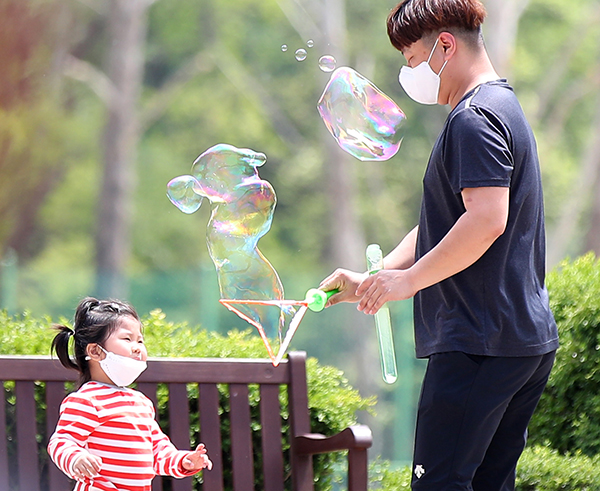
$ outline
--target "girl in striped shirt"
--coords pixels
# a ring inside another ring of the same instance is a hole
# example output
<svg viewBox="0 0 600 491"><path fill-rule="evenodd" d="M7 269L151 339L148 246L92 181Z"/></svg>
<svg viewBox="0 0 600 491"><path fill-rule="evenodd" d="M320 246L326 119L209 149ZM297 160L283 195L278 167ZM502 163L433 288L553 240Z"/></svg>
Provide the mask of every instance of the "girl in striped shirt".
<svg viewBox="0 0 600 491"><path fill-rule="evenodd" d="M180 478L190 476L205 468L211 469L212 464L202 443L195 451L178 451L157 425L153 403L139 391L127 388L146 367L147 351L143 341L142 326L138 315L130 305L117 301L101 301L88 297L81 301L76 311L73 330L66 326L56 326L59 331L51 346L64 366L80 372L81 389L66 397L61 405L58 425L48 444L49 456L65 474L78 481L73 491L150 491L152 478L157 474ZM74 360L69 355L69 338L74 338Z"/></svg>

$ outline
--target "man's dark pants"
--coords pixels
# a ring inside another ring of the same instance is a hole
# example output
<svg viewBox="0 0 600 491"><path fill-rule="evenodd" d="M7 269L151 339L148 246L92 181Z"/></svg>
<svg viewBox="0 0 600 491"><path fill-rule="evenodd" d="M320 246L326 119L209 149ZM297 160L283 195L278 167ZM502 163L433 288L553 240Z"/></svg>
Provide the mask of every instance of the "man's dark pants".
<svg viewBox="0 0 600 491"><path fill-rule="evenodd" d="M528 424L547 382L555 357L555 352L533 357L492 357L471 355L460 352L450 352L431 355L422 388L417 419L412 485L414 491L514 491L516 465L526 443Z"/></svg>

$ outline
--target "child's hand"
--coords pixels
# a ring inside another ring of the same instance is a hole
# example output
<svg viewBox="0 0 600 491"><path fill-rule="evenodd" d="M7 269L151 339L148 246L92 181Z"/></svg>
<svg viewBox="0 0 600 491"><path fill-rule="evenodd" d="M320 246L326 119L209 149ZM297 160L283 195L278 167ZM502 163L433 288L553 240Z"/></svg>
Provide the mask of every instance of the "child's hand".
<svg viewBox="0 0 600 491"><path fill-rule="evenodd" d="M94 455L89 452L84 450L75 462L73 468L75 479L82 481L86 478L90 478L98 477L102 464L102 459L98 456Z"/></svg>
<svg viewBox="0 0 600 491"><path fill-rule="evenodd" d="M204 444L200 444L195 451L183 459L182 464L183 468L188 471L192 471L199 470L205 468L211 471L212 467L212 463L207 454Z"/></svg>

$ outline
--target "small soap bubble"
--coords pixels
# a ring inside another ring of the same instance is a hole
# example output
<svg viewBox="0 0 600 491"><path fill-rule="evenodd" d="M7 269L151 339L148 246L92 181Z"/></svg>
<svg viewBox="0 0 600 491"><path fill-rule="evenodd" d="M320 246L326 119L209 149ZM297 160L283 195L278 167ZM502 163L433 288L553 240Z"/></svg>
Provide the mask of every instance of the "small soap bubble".
<svg viewBox="0 0 600 491"><path fill-rule="evenodd" d="M281 51L284 52L286 52L288 50L288 46L285 44L284 43L281 47Z"/></svg>
<svg viewBox="0 0 600 491"><path fill-rule="evenodd" d="M329 55L325 55L320 58L318 62L320 69L324 72L328 73L333 71L336 67L336 60L333 56Z"/></svg>
<svg viewBox="0 0 600 491"><path fill-rule="evenodd" d="M198 210L204 198L197 193L198 183L196 179L193 176L185 175L174 178L167 184L167 196L172 203L183 212L187 214L191 214Z"/></svg>
<svg viewBox="0 0 600 491"><path fill-rule="evenodd" d="M301 49L296 50L295 55L296 60L299 61L304 61L307 57L307 52L305 49L299 48Z"/></svg>
<svg viewBox="0 0 600 491"><path fill-rule="evenodd" d="M267 158L266 154L259 152L255 154L254 159L254 166L261 166L265 164L267 160Z"/></svg>
<svg viewBox="0 0 600 491"><path fill-rule="evenodd" d="M572 355L572 359L573 357L574 359L578 357L578 355L575 351Z"/></svg>
<svg viewBox="0 0 600 491"><path fill-rule="evenodd" d="M307 44L307 47L312 48L314 45L314 41L311 39L309 39L306 44Z"/></svg>

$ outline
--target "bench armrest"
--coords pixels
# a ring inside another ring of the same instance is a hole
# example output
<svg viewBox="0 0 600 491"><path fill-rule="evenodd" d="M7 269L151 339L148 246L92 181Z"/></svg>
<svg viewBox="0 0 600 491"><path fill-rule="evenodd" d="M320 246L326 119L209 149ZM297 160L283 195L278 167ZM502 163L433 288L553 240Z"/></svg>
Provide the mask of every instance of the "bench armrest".
<svg viewBox="0 0 600 491"><path fill-rule="evenodd" d="M294 440L295 449L298 455L310 455L345 450L365 450L372 446L372 433L368 426L364 425L356 425L347 428L339 433L330 437L319 434L310 433L297 436Z"/></svg>

